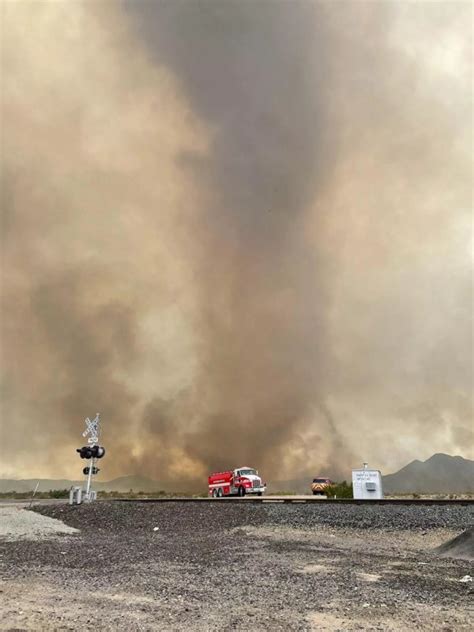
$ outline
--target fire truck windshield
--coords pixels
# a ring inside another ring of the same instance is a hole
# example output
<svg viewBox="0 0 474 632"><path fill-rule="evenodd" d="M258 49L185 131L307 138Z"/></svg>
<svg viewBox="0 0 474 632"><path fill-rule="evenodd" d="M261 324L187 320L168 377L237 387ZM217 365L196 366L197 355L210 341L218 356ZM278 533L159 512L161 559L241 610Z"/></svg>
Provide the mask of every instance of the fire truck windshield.
<svg viewBox="0 0 474 632"><path fill-rule="evenodd" d="M256 470L252 469L242 469L244 470L240 470L240 475L243 476L251 475L255 475L257 474Z"/></svg>

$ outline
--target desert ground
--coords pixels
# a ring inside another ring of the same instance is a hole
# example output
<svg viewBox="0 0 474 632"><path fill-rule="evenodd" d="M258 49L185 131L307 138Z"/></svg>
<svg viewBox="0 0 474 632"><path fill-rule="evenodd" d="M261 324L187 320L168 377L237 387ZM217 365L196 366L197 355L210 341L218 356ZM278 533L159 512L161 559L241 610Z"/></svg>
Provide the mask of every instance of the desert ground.
<svg viewBox="0 0 474 632"><path fill-rule="evenodd" d="M308 505L271 504L255 505L238 502L186 503L125 503L118 501L97 502L89 505L39 504L29 509L23 505L0 505L0 630L161 630L165 631L260 630L468 630L472 621L474 586L473 560L442 557L436 548L473 525L474 506L369 506L320 503Z"/></svg>

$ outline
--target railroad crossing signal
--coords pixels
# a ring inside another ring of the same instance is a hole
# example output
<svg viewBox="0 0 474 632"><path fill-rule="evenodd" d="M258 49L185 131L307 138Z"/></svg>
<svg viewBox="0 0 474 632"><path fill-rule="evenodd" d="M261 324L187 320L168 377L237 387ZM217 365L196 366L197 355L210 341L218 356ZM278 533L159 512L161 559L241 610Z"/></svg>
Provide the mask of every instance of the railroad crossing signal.
<svg viewBox="0 0 474 632"><path fill-rule="evenodd" d="M91 490L92 476L97 474L100 470L95 464L96 460L102 458L105 454L105 448L99 445L100 423L100 415L98 412L93 420L85 418L86 429L82 434L83 438L89 435L87 441L89 445L76 449L82 459L91 459L91 465L83 468L83 474L87 476L86 483L86 487L83 495L84 499L90 502L96 498L96 492ZM72 490L76 490L76 502L80 505L82 492L81 488L72 488L69 502L73 505L75 492Z"/></svg>

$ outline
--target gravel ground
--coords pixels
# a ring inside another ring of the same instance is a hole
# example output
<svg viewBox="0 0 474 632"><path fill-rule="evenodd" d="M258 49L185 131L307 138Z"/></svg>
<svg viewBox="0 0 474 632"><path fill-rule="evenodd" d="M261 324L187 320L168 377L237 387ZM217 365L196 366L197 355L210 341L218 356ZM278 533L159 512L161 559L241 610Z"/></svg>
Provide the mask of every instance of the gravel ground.
<svg viewBox="0 0 474 632"><path fill-rule="evenodd" d="M63 521L69 526L80 529L80 534L11 542L0 539L0 588L4 604L0 629L49 629L80 630L95 626L102 630L272 630L467 630L472 616L473 581L458 581L467 575L474 576L472 561L441 558L433 550L473 524L473 508L465 506L441 507L326 505L256 505L237 503L124 503L100 502L78 507L63 505L34 507L36 513Z"/></svg>
<svg viewBox="0 0 474 632"><path fill-rule="evenodd" d="M42 538L49 538L54 535L79 533L78 529L73 528L60 521L35 512L29 511L17 506L6 506L0 508L0 540L6 540L29 539L35 541Z"/></svg>

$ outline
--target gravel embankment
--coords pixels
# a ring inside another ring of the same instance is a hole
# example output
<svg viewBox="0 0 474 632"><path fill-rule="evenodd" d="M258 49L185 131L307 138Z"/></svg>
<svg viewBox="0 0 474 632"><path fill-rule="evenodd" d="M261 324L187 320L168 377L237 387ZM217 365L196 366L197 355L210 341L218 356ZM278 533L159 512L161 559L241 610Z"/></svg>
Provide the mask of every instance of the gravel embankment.
<svg viewBox="0 0 474 632"><path fill-rule="evenodd" d="M67 505L34 507L36 512L63 520L68 524L83 529L102 529L109 528L115 531L125 530L129 532L145 531L156 522L167 532L174 533L184 531L202 531L208 534L210 526L216 531L246 525L279 525L296 528L312 528L324 525L349 529L374 530L382 529L391 531L406 530L448 529L461 530L468 528L474 521L474 505L462 506L430 505L426 506L406 505L338 505L321 502L317 504L264 504L260 505L234 502L195 503L109 502L73 507ZM106 505L107 511L101 510Z"/></svg>
<svg viewBox="0 0 474 632"><path fill-rule="evenodd" d="M435 505L418 506L414 505L337 505L332 503L312 508L309 512L304 505L288 505L286 513L272 505L267 506L268 516L267 520L276 524L291 525L296 528L311 528L319 525L366 530L376 530L381 529L393 531L406 530L415 530L420 531L443 528L452 529L464 529L470 526L474 519L474 507Z"/></svg>
<svg viewBox="0 0 474 632"><path fill-rule="evenodd" d="M36 540L44 538L49 538L53 536L78 533L78 530L65 524L59 520L15 506L5 506L0 508L0 540L16 540L21 539Z"/></svg>
<svg viewBox="0 0 474 632"><path fill-rule="evenodd" d="M254 505L238 503L98 503L76 507L65 505L35 507L36 513L64 521L69 526L80 529L80 534L47 540L0 543L0 570L6 609L3 624L18 628L58 627L75 630L96 626L108 630L257 630L469 630L473 583L458 581L474 572L468 560L444 559L434 554L435 547L469 527L473 521L473 507L443 507L324 505Z"/></svg>

